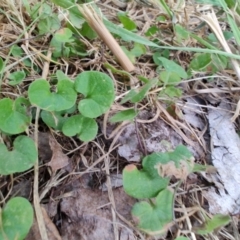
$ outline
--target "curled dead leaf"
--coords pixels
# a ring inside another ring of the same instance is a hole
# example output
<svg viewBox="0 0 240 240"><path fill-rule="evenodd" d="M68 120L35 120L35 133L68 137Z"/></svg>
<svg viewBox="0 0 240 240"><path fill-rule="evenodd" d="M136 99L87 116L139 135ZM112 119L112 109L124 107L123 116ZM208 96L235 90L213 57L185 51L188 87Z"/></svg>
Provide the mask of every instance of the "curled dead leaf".
<svg viewBox="0 0 240 240"><path fill-rule="evenodd" d="M47 165L51 167L53 171L54 172L58 170L58 169L62 169L64 167L68 165L69 161L68 157L62 152L62 148L61 147L55 139L51 136L49 136L49 144L52 151L52 156L51 160Z"/></svg>

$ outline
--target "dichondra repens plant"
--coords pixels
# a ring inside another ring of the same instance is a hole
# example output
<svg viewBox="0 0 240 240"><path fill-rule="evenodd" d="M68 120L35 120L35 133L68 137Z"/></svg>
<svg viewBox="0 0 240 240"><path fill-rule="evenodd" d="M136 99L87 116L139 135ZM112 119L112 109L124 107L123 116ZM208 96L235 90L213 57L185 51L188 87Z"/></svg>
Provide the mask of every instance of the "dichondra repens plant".
<svg viewBox="0 0 240 240"><path fill-rule="evenodd" d="M174 197L177 190L169 186L170 179L173 177L181 182L185 181L187 177L190 173L203 170L205 167L194 163L194 159L192 155L186 147L180 144L173 152L158 153L154 153L143 158L142 165L142 169L140 170L133 164L127 165L123 171L123 186L126 193L131 196L142 201L136 203L132 209L132 216L140 229L150 235L160 236L165 234L174 223ZM197 233L204 235L212 232L215 228L227 224L230 220L229 216L216 215L212 219L206 218L206 223L202 226L193 230Z"/></svg>
<svg viewBox="0 0 240 240"><path fill-rule="evenodd" d="M36 107L41 108L41 118L48 126L62 132L67 136L76 136L83 141L90 141L96 137L98 130L98 126L95 120L109 109L115 98L113 81L109 76L103 73L95 71L87 71L80 74L73 81L60 71L56 71L57 83L53 84L44 79L38 79L32 82L28 89L28 98L19 97L14 100L9 98L4 98L0 100L0 129L2 134L9 135L13 141L11 150L2 142L0 145L0 175L7 175L22 172L28 170L35 164L38 154L34 141L29 137L25 135L14 136L20 134L26 132L32 121L31 108ZM20 197L16 197L9 200L5 207L1 210L0 221L0 239L6 239L11 240L15 239L20 240L25 238L33 222L33 210L31 204L25 199Z"/></svg>
<svg viewBox="0 0 240 240"><path fill-rule="evenodd" d="M43 121L48 127L61 132L66 136L76 136L82 141L91 141L97 136L98 126L95 119L108 111L115 98L113 82L108 75L95 71L87 71L80 74L73 80L68 78L62 71L56 71L57 80L38 79L32 82L25 97L7 98L0 99L0 130L3 135L8 136L10 144L3 139L0 144L0 175L6 175L20 173L29 169L36 163L38 153L34 141L23 133L28 133L28 128L32 123L33 113L32 108L37 107L41 109L40 116ZM163 235L173 223L174 218L173 214L174 200L176 189L171 188L169 183L172 176L180 181L184 181L188 174L198 170L191 154L185 146L179 146L173 152L161 153L155 153L144 157L141 171L134 165L128 165L123 172L123 183L126 193L140 201L133 206L132 214L141 230L151 235ZM177 63L169 59L169 54L164 55L164 47L160 41L153 42L133 32L137 25L125 14L121 13L117 15L125 28L122 28L103 17L103 21L109 31L127 42L134 42L134 47L128 52L134 63L136 57L146 53L146 45L156 51L153 55L153 59L159 70L159 77L151 80L142 79L143 85L138 89L130 90L123 99L121 103L130 102L134 104L143 100L151 88L157 86L162 87L158 97L169 100L181 96L182 92L177 86L182 80L190 77L195 72L208 72L215 73L220 69L224 70L228 64L227 57L210 51L196 54L189 65L187 72ZM74 0L51 0L56 4L68 11L71 26L67 23L66 28L60 29L62 25L58 15L48 3L39 3L33 6L27 1L23 1L23 5L31 20L36 23L37 33L41 35L45 34L54 33L49 46L53 49L52 62L57 63L57 57L83 56L88 54L83 44L76 36L76 31L82 23L81 34L89 39L93 39L97 36L85 21ZM9 200L1 210L0 219L0 239L16 239L20 240L25 238L33 222L33 210L31 204L25 199L18 196ZM173 24L176 40L179 44L183 41L192 38L211 49L218 50L219 46L209 43L183 28L178 24ZM205 225L193 231L199 234L206 234L229 222L229 217L217 215L211 219L207 217ZM115 122L134 119L139 112L135 109L130 109L119 112L109 120ZM26 77L25 69L20 71L10 72L8 85L14 86L21 83ZM15 45L11 50L12 57L23 57L24 53L19 46ZM38 68L27 58L22 58L23 66ZM173 17L172 13L165 4L163 7L169 17ZM0 77L5 66L3 61L0 57ZM238 30L232 21L233 29ZM194 50L186 47L181 50ZM231 8L236 7L233 1ZM174 47L165 47L169 50ZM156 25L155 31L159 31ZM154 1L164 3L164 1Z"/></svg>

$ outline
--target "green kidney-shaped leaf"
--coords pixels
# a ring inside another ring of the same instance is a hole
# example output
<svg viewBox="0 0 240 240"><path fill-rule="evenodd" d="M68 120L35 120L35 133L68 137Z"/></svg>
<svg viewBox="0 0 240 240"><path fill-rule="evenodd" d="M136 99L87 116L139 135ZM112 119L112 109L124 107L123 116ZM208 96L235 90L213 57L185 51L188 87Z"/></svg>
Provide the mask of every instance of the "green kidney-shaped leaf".
<svg viewBox="0 0 240 240"><path fill-rule="evenodd" d="M27 115L26 110L26 106L28 105L28 101L21 97L14 101L8 98L3 98L5 99L0 100L0 130L9 134L18 134L24 132L27 128L30 123L31 118Z"/></svg>
<svg viewBox="0 0 240 240"><path fill-rule="evenodd" d="M81 141L85 141L85 142L93 140L96 136L97 135L98 127L96 121L93 119L85 117L81 115L75 115L66 120L63 125L62 130L65 136L72 136L77 135Z"/></svg>
<svg viewBox="0 0 240 240"><path fill-rule="evenodd" d="M11 240L24 240L27 235L33 223L33 209L31 205L25 198L20 197L16 197L9 200L6 205L3 209L1 214L1 218L0 239L2 240L6 239Z"/></svg>
<svg viewBox="0 0 240 240"><path fill-rule="evenodd" d="M149 204L150 203L144 201L139 203L137 203L133 206L132 213L134 219L137 223L139 228L150 235L161 235L165 233L171 225L171 223L173 220L173 201L174 195L173 190L167 188L163 190L156 196L155 203Z"/></svg>
<svg viewBox="0 0 240 240"><path fill-rule="evenodd" d="M136 166L132 164L126 166L123 171L123 186L126 193L131 196L135 198L141 199L148 198L156 197L159 192L163 189L167 187L169 180L168 178L160 178L162 177L158 176L155 178L151 178L146 172L142 170L138 170Z"/></svg>
<svg viewBox="0 0 240 240"><path fill-rule="evenodd" d="M19 136L14 140L13 145L13 150L9 151L6 146L2 143L0 145L0 174L5 175L11 174L14 173L26 171L34 165L37 159L37 152L36 147L34 141L30 138L26 136Z"/></svg>
<svg viewBox="0 0 240 240"><path fill-rule="evenodd" d="M85 71L78 75L75 80L75 87L76 91L83 94L85 98L79 102L78 108L82 115L89 118L95 118L101 115L107 111L113 103L115 96L114 91L114 87L112 79L104 73L99 72L95 71Z"/></svg>
<svg viewBox="0 0 240 240"><path fill-rule="evenodd" d="M60 111L65 110L70 108L74 105L77 98L77 94L75 90L74 89L73 82L72 82L68 80L62 80L58 81L56 88L56 92L51 92L50 90L50 86L49 82L43 79L39 79L39 80L34 81L30 86L28 90L29 99L32 104L39 107L40 108L49 111Z"/></svg>

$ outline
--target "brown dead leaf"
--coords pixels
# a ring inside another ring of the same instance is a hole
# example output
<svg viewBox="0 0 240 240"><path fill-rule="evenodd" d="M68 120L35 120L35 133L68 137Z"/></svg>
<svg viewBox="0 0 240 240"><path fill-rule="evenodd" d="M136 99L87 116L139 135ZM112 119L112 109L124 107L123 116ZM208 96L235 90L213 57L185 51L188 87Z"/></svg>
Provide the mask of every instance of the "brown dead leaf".
<svg viewBox="0 0 240 240"><path fill-rule="evenodd" d="M48 239L51 240L62 240L61 236L60 236L58 231L56 227L51 220L48 215L46 211L43 207L41 207L44 220L47 231ZM41 238L39 230L38 225L36 218L34 218L34 222L32 228L31 228L29 233L25 240L40 240Z"/></svg>
<svg viewBox="0 0 240 240"><path fill-rule="evenodd" d="M180 179L184 181L185 181L187 177L191 172L188 164L190 164L183 161L180 162L180 166L177 167L175 163L172 161L169 162L164 164L157 164L156 167L160 176L165 177L170 177L174 176L175 178ZM194 164L193 160L192 162L192 166Z"/></svg>
<svg viewBox="0 0 240 240"><path fill-rule="evenodd" d="M112 220L111 205L109 201L107 192L103 192L99 190L94 190L81 188L75 191L74 197L64 198L61 203L61 211L67 215L68 219L63 219L62 232L62 238L68 240L73 240L86 239L84 240L114 239L113 224ZM130 212L135 200L127 195L125 193L122 188L113 190L117 213L121 214L125 219L131 220L131 216ZM132 231L122 222L118 220L118 228L120 240L126 240L124 239L132 240L136 239Z"/></svg>
<svg viewBox="0 0 240 240"><path fill-rule="evenodd" d="M68 157L63 153L61 147L55 139L51 136L49 136L49 144L52 151L52 156L51 160L47 165L51 167L53 171L54 172L58 170L58 169L62 169L64 167L68 165L69 161Z"/></svg>

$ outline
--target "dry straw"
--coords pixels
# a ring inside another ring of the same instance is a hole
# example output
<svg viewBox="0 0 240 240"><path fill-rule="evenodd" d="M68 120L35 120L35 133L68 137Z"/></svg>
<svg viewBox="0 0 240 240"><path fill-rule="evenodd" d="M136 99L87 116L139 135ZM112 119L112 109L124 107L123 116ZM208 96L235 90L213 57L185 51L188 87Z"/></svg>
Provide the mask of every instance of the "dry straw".
<svg viewBox="0 0 240 240"><path fill-rule="evenodd" d="M117 42L108 30L104 24L101 18L90 4L82 4L81 6L79 5L78 7L80 12L81 12L85 19L92 28L99 36L109 48L113 53L125 71L131 72L135 70L135 67L123 51Z"/></svg>

